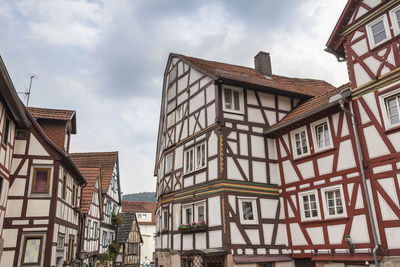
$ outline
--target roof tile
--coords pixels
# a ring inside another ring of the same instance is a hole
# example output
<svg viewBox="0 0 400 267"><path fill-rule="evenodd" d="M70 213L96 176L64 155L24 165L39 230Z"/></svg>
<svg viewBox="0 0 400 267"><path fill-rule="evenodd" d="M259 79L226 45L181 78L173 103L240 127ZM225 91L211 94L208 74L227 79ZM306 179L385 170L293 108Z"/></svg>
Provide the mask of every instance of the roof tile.
<svg viewBox="0 0 400 267"><path fill-rule="evenodd" d="M92 202L93 194L95 190L96 181L97 181L100 172L100 168L79 168L79 170L85 179L86 179L87 183L86 187L83 188L82 193L81 207L83 213L88 213Z"/></svg>
<svg viewBox="0 0 400 267"><path fill-rule="evenodd" d="M64 120L66 121L71 120L73 116L76 112L71 110L51 109L43 108L31 107L27 107L27 108L33 116L37 119L39 118L44 119Z"/></svg>

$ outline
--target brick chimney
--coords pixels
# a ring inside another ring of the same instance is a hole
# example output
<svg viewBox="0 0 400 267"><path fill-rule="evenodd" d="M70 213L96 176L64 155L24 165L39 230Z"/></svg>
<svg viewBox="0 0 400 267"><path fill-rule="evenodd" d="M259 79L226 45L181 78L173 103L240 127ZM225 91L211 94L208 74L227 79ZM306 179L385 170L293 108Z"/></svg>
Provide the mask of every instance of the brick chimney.
<svg viewBox="0 0 400 267"><path fill-rule="evenodd" d="M260 51L254 58L255 69L264 75L271 77L272 77L272 71L270 55L269 53L262 51Z"/></svg>

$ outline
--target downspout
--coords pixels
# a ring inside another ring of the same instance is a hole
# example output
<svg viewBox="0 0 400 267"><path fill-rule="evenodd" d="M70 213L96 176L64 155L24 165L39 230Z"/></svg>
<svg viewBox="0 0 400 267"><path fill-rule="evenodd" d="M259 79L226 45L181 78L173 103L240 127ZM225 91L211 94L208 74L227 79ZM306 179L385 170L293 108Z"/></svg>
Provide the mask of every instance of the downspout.
<svg viewBox="0 0 400 267"><path fill-rule="evenodd" d="M371 225L373 236L375 246L372 252L375 264L376 267L381 267L377 256L377 252L380 246L377 235L376 226L374 221L369 192L367 185L366 177L363 165L363 161L360 142L358 134L357 127L354 115L352 112L344 107L344 101L346 97L350 96L351 93L349 89L345 89L340 92L341 97L338 101L342 110L349 115L350 115L354 134L356 149L357 147L357 153L361 174L363 186L365 193L366 200L368 212L369 214L369 218Z"/></svg>

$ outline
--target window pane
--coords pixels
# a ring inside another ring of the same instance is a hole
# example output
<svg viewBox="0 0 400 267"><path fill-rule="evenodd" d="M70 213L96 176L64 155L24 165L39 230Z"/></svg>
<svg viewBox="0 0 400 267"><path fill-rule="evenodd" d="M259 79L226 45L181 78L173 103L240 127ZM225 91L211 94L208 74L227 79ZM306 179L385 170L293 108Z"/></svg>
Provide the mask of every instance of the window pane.
<svg viewBox="0 0 400 267"><path fill-rule="evenodd" d="M305 211L305 216L306 218L310 218L311 216L311 215L310 211Z"/></svg>
<svg viewBox="0 0 400 267"><path fill-rule="evenodd" d="M312 217L318 217L318 212L315 208L315 210L312 210Z"/></svg>
<svg viewBox="0 0 400 267"><path fill-rule="evenodd" d="M253 211L252 202L247 201L243 201L242 203L243 219L246 220L254 220L254 219Z"/></svg>
<svg viewBox="0 0 400 267"><path fill-rule="evenodd" d="M226 89L224 89L225 101L225 108L230 109L232 109L232 90L224 88Z"/></svg>
<svg viewBox="0 0 400 267"><path fill-rule="evenodd" d="M41 245L41 238L27 238L26 241L25 247L25 251L23 263L26 264L31 263L39 263L40 259L39 258L40 254L39 256Z"/></svg>
<svg viewBox="0 0 400 267"><path fill-rule="evenodd" d="M35 170L35 174L34 189L33 191L37 193L48 193L47 184L48 186L48 170L37 170L39 169Z"/></svg>
<svg viewBox="0 0 400 267"><path fill-rule="evenodd" d="M372 31L374 35L384 30L384 23L383 21L384 20L380 21L371 27L372 29Z"/></svg>
<svg viewBox="0 0 400 267"><path fill-rule="evenodd" d="M375 43L375 44L379 43L383 41L387 38L386 32L384 27L384 23L385 22L381 21L371 27L372 29L374 39Z"/></svg>
<svg viewBox="0 0 400 267"><path fill-rule="evenodd" d="M203 206L198 206L197 210L198 214L198 221L200 222L204 221L204 206L202 205Z"/></svg>
<svg viewBox="0 0 400 267"><path fill-rule="evenodd" d="M237 91L233 91L234 101L234 110L240 111L239 100L239 93Z"/></svg>
<svg viewBox="0 0 400 267"><path fill-rule="evenodd" d="M400 10L396 12L396 15L397 21L400 27Z"/></svg>

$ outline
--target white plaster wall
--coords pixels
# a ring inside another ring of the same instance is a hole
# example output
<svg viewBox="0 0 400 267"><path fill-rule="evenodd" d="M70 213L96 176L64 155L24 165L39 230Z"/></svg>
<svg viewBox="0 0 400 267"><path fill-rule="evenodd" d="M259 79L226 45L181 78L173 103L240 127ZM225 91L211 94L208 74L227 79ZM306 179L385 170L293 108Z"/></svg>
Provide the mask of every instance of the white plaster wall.
<svg viewBox="0 0 400 267"><path fill-rule="evenodd" d="M208 198L208 204L209 218L207 218L208 220L208 226L217 226L221 225L221 209L220 205L221 199L220 201L220 196L216 196L214 197Z"/></svg>

